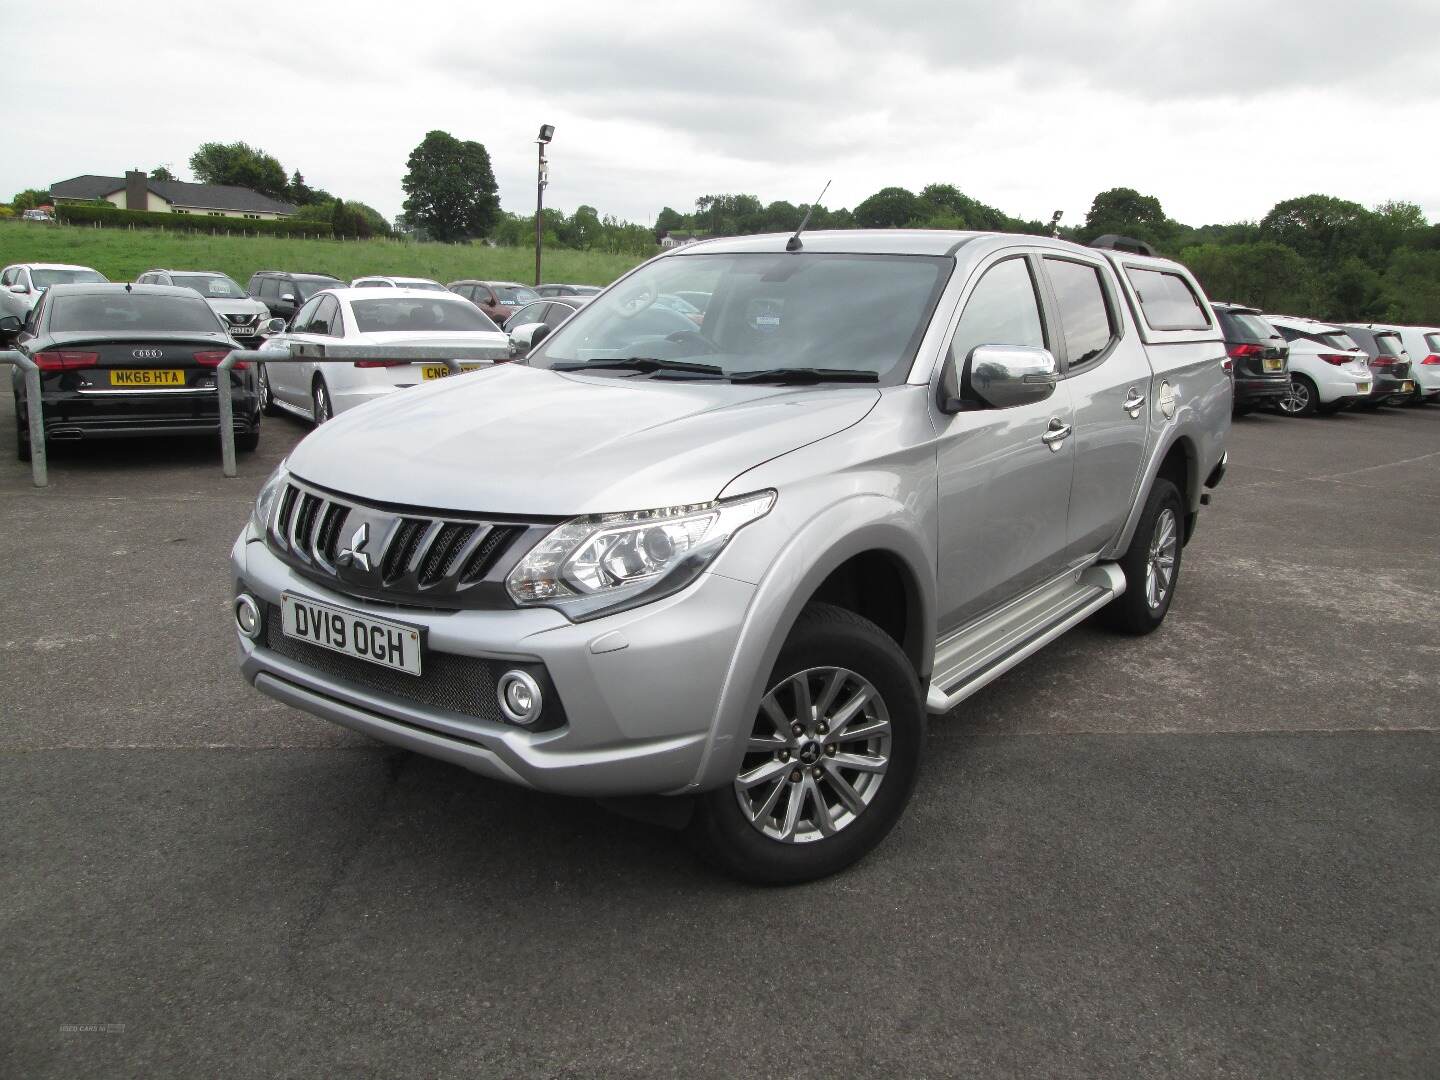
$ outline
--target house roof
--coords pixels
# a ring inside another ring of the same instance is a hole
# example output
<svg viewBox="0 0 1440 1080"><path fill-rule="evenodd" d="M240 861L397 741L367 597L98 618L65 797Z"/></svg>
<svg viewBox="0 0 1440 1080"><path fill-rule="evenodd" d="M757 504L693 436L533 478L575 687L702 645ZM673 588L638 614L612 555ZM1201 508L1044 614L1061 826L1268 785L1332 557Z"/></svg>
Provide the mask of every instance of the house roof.
<svg viewBox="0 0 1440 1080"><path fill-rule="evenodd" d="M260 212L291 215L297 210L293 205L279 201L244 187L146 179L149 190L172 204L188 207L256 213ZM101 199L125 188L125 178L87 174L52 184L50 193L53 198L87 200Z"/></svg>

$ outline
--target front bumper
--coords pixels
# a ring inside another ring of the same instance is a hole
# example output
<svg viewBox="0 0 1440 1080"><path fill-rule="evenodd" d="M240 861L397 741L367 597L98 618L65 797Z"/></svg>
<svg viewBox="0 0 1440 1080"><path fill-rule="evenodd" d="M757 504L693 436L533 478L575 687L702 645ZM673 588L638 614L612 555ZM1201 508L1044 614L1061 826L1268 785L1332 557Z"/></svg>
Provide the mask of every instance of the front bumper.
<svg viewBox="0 0 1440 1080"><path fill-rule="evenodd" d="M241 674L259 690L290 705L381 740L455 763L488 777L554 793L591 796L676 793L693 784L704 759L754 586L709 572L679 594L636 609L577 625L550 609L439 612L387 607L331 592L295 574L246 529L231 554L237 592L247 591L265 604L279 604L286 591L425 629L426 655L444 653L508 664L541 664L563 707L565 723L554 730L530 731L495 719L488 701L466 714L361 685L284 656L238 634Z"/></svg>

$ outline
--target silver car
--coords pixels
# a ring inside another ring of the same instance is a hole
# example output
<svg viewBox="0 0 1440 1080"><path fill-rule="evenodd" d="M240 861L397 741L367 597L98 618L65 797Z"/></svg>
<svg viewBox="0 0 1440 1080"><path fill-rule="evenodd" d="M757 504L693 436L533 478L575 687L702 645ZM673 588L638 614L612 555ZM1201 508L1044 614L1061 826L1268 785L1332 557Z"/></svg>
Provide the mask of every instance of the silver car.
<svg viewBox="0 0 1440 1080"><path fill-rule="evenodd" d="M265 323L270 319L269 310L263 303L248 296L245 290L225 274L217 271L191 271L156 269L141 274L136 280L136 284L150 284L191 288L200 294L225 325L231 336L245 348L255 348L260 344Z"/></svg>
<svg viewBox="0 0 1440 1080"><path fill-rule="evenodd" d="M646 262L563 323L522 361L422 386L337 419L303 441L266 482L231 556L240 671L261 692L315 715L502 781L575 796L651 796L718 866L754 882L804 882L845 868L882 840L909 801L924 754L925 724L1096 611L1131 635L1155 631L1169 610L1206 487L1220 482L1232 400L1223 345L1210 304L1185 268L1162 259L1029 236L894 230L747 237L687 245ZM657 299L703 280L703 321L651 318Z"/></svg>

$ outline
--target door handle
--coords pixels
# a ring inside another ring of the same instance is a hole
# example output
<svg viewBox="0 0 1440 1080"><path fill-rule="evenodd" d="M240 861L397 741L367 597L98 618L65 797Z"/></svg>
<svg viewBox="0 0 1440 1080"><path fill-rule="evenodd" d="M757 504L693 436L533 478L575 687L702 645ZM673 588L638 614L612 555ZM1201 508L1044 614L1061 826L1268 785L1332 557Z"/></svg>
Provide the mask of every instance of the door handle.
<svg viewBox="0 0 1440 1080"><path fill-rule="evenodd" d="M1132 418L1138 418L1140 409L1144 406L1146 398L1144 394L1139 392L1137 388L1131 386L1127 392L1127 399L1122 403L1122 407Z"/></svg>
<svg viewBox="0 0 1440 1080"><path fill-rule="evenodd" d="M1072 427L1056 416L1050 420L1048 429L1042 434L1041 439L1053 452L1058 452L1064 440L1069 437L1072 432Z"/></svg>

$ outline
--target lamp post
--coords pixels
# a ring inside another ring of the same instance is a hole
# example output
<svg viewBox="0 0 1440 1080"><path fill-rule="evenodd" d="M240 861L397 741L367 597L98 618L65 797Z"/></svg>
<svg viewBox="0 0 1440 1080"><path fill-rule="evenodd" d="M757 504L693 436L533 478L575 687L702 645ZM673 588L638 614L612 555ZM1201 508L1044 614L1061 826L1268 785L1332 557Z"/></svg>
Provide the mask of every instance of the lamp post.
<svg viewBox="0 0 1440 1080"><path fill-rule="evenodd" d="M546 124L540 127L537 139L538 156L537 177L537 207L535 221L535 287L542 283L541 271L543 192L548 183L548 165L545 153L546 147L553 137L554 126Z"/></svg>
<svg viewBox="0 0 1440 1080"><path fill-rule="evenodd" d="M1059 223L1063 215L1063 210L1055 210L1050 223L1050 236L1053 238L1059 238Z"/></svg>

